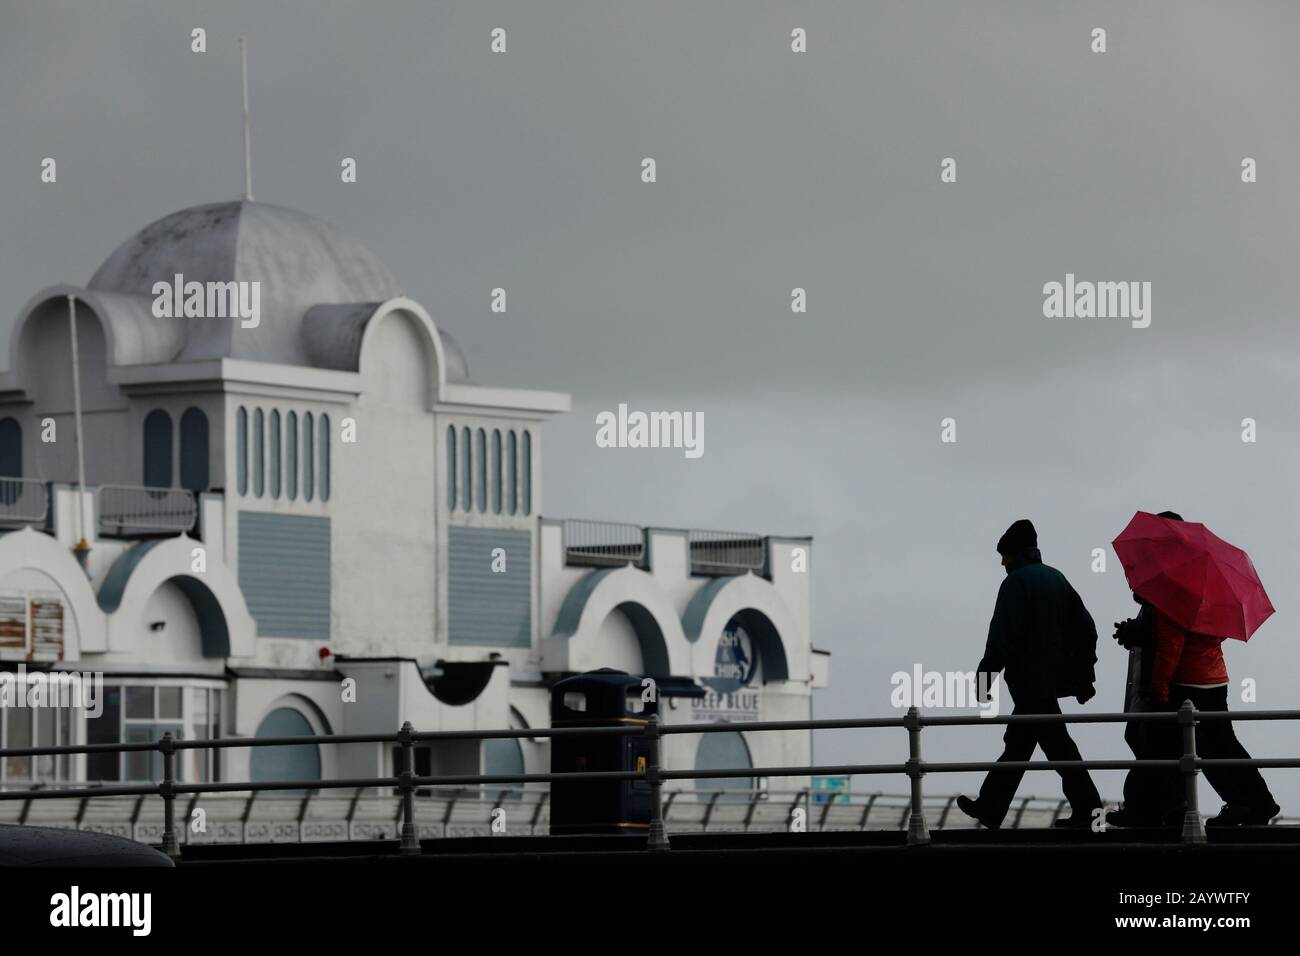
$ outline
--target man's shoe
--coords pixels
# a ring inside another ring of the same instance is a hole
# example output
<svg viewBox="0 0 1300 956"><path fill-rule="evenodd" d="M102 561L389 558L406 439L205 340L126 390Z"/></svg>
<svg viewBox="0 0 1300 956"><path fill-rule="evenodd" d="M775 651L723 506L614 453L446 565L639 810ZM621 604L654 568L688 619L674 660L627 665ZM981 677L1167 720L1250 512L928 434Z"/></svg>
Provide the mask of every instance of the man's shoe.
<svg viewBox="0 0 1300 956"><path fill-rule="evenodd" d="M993 819L979 804L978 800L963 796L957 796L956 804L964 813L978 821L982 825L989 829L999 829L1002 821Z"/></svg>
<svg viewBox="0 0 1300 956"><path fill-rule="evenodd" d="M1072 810L1070 817L1057 818L1052 825L1055 829L1086 829L1091 827L1094 817L1094 809L1084 811Z"/></svg>
<svg viewBox="0 0 1300 956"><path fill-rule="evenodd" d="M1207 820L1205 826L1211 828L1218 828L1238 826L1256 826L1267 825L1270 820L1280 812L1280 807L1274 802L1269 807L1261 808L1241 807L1225 805L1217 816Z"/></svg>

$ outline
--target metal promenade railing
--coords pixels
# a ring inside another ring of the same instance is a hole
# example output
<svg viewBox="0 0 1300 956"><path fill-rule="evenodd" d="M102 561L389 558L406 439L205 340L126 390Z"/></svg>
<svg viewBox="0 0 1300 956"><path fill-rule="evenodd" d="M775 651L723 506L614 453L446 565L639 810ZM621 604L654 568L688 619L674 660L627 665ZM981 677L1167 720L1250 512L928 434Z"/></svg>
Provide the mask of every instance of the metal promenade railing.
<svg viewBox="0 0 1300 956"><path fill-rule="evenodd" d="M903 717L752 722L742 725L745 733L845 729L906 729L909 759L901 763L680 770L662 768L661 741L667 735L736 732L738 725L731 723L661 725L656 715L639 725L416 732L409 723L393 734L334 735L176 740L167 732L157 743L122 743L0 749L0 758L74 754L152 752L161 754L162 778L157 784L57 787L0 792L0 801L35 801L76 798L86 800L116 796L159 796L163 802L162 851L175 858L180 856L175 804L178 797L219 793L390 788L399 792L400 854L420 854L414 809L416 789L425 787L536 784L564 781L645 781L650 788L651 814L647 844L649 850L668 850L669 840L664 824L664 782L675 780L842 775L905 774L911 782L907 810L907 844L915 846L931 842L922 782L926 774L980 772L996 769L1036 771L1078 768L1090 770L1176 769L1182 774L1186 807L1180 839L1186 844L1205 844L1206 835L1198 804L1197 780L1200 769L1220 767L1300 768L1300 758L1201 758L1196 751L1197 724L1225 720L1298 720L1300 711L1205 712L1185 702L1177 712L979 716L926 716L913 706ZM1182 753L1178 759L1130 760L924 762L921 756L921 734L924 727L1060 723L1123 723L1131 721L1176 723L1181 731ZM563 736L644 736L649 742L649 757L643 770L417 776L411 772L415 745L422 742L557 737ZM326 744L384 743L400 745L404 770L392 777L266 781L182 783L176 779L177 751L299 745L307 743Z"/></svg>
<svg viewBox="0 0 1300 956"><path fill-rule="evenodd" d="M178 840L189 846L285 843L297 844L367 842L397 839L401 825L401 802L394 787L316 792L191 794L178 805ZM801 828L811 833L906 832L911 798L895 789L830 794L811 788L716 788L705 785L692 788L664 789L663 820L670 839L691 834L764 834L790 831L798 813L802 815ZM417 787L414 803L417 832L421 841L505 835L533 837L550 835L551 792L545 787L497 786ZM162 802L155 796L108 796L96 799L88 796L50 801L0 801L0 824L48 827L104 833L156 845L162 837ZM1003 825L1008 830L1045 829L1066 810L1066 800L1018 794ZM979 825L955 806L956 795L926 794L926 815L934 830L974 829ZM56 785L84 788L89 795L104 782L76 781ZM31 789L32 782L9 781L9 789ZM1277 824L1298 822L1278 817Z"/></svg>
<svg viewBox="0 0 1300 956"><path fill-rule="evenodd" d="M96 508L101 533L107 536L126 536L138 534L183 532L192 529L197 519L197 502L194 494L186 489L117 485L100 485L96 493Z"/></svg>

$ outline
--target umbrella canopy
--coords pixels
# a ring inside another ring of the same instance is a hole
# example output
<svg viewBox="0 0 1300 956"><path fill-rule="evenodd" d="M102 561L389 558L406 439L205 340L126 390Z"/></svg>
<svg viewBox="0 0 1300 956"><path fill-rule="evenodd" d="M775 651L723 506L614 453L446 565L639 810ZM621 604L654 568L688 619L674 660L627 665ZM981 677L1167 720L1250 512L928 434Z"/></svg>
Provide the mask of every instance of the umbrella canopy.
<svg viewBox="0 0 1300 956"><path fill-rule="evenodd" d="M1178 521L1139 511L1112 544L1122 563L1129 584L1135 594L1172 618L1175 622L1190 632L1246 641L1274 611L1251 560L1244 551L1222 540L1200 523Z"/></svg>

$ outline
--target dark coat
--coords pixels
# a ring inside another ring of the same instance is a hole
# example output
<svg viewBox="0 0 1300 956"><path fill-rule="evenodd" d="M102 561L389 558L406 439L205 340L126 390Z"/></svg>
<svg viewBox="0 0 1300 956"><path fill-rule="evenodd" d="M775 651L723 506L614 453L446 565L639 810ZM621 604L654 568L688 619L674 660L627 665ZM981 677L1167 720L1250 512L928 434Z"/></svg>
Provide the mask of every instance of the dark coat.
<svg viewBox="0 0 1300 956"><path fill-rule="evenodd" d="M1095 624L1076 591L1061 572L1043 563L1037 548L1019 553L1008 567L1008 573L999 590L980 672L991 676L1005 669L1007 689L1016 701L1049 700L1073 695L1087 701L1094 693L1097 634Z"/></svg>

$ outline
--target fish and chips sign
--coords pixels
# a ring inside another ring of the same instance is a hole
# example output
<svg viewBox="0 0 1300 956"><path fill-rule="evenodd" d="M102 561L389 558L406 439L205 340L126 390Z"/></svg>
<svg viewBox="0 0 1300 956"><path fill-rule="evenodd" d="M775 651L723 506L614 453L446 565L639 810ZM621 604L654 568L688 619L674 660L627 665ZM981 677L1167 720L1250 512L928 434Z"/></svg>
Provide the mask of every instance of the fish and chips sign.
<svg viewBox="0 0 1300 956"><path fill-rule="evenodd" d="M705 689L705 695L692 701L693 719L702 722L728 721L733 722L757 722L759 711L759 691L754 681L759 672L757 649L737 617L733 617L726 627L719 642L715 660L713 677L700 679Z"/></svg>

